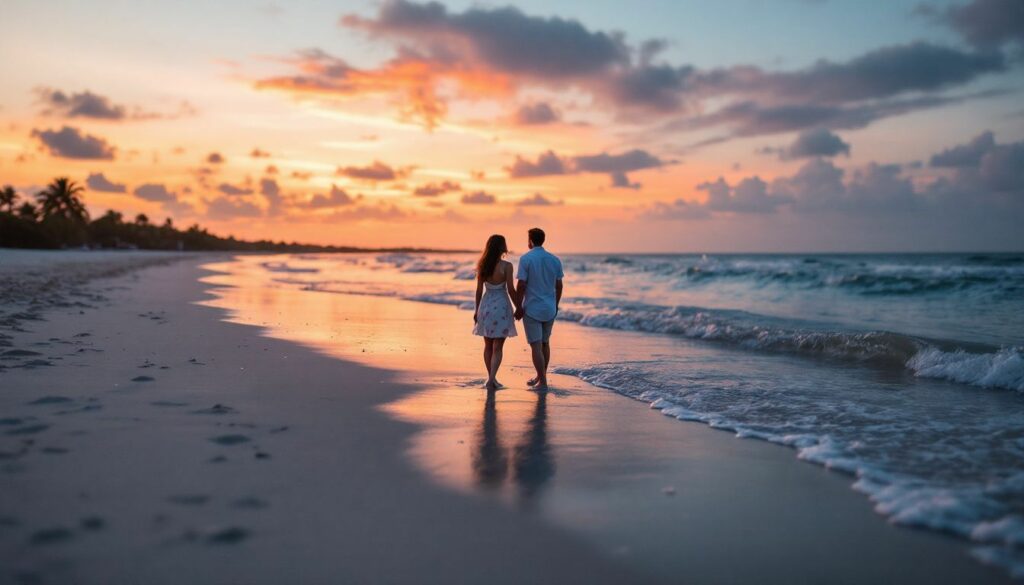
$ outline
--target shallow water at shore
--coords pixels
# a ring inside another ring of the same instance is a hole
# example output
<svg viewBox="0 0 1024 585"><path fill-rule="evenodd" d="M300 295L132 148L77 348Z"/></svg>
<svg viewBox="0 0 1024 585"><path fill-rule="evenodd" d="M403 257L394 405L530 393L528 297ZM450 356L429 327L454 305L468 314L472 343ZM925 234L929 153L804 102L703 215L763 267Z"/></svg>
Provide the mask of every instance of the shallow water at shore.
<svg viewBox="0 0 1024 585"><path fill-rule="evenodd" d="M975 556L1020 571L1020 516L1024 508L1024 435L1024 394L1008 390L975 388L946 380L924 378L905 368L892 368L867 360L830 359L800 351L753 351L741 344L721 344L672 334L603 330L562 323L556 333L556 371L652 404L666 414L795 448L800 458L855 475L855 487L875 501L877 511L896 523L948 532L975 542ZM213 281L237 285L221 299L245 321L270 326L276 334L294 337L340 355L412 373L415 380L446 391L413 397L389 408L394 415L448 429L426 432L412 449L422 464L443 481L470 491L491 491L511 501L544 509L548 487L558 483L559 459L543 443L550 402L561 400L556 392L542 409L533 396L514 389L498 392L498 408L490 411L478 389L477 340L469 335L470 315L453 309L387 299L437 276L435 272L389 270L373 258L347 257L341 260L306 257L245 258L225 267L232 275ZM527 376L525 349L513 340L506 352L506 371L515 379ZM336 281L325 295L323 287L294 277L300 273L320 278L331 270L346 275L354 289L343 292ZM616 437L634 448L636 436L605 432L591 460L600 462L600 450L616 445ZM470 283L449 275L450 297L457 298ZM582 387L563 378L562 386L572 387L561 406L569 405ZM556 497L550 508L555 516L575 507ZM660 437L641 447L655 452L672 442ZM563 444L554 451L573 454L572 462L588 460ZM469 424L445 424L445 419L480 420Z"/></svg>

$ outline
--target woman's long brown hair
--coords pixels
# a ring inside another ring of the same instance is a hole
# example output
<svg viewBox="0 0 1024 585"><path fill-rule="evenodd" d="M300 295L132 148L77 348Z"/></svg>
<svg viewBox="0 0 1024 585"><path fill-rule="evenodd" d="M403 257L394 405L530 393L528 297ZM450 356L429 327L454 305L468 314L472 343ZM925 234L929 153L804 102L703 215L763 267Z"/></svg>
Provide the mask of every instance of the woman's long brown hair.
<svg viewBox="0 0 1024 585"><path fill-rule="evenodd" d="M493 274L495 269L503 254L507 253L508 249L504 236L495 234L489 237L477 264L477 279L486 280Z"/></svg>

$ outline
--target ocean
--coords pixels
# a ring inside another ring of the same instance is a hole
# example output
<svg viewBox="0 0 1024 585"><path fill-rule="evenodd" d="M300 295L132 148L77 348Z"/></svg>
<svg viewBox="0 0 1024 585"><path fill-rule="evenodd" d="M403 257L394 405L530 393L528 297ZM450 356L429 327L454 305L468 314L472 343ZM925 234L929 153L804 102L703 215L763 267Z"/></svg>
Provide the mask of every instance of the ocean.
<svg viewBox="0 0 1024 585"><path fill-rule="evenodd" d="M953 534L974 542L973 554L981 561L1002 566L1016 576L1024 576L1024 254L706 255L601 255L563 255L566 291L558 319L601 330L622 330L651 337L643 352L610 336L581 363L556 363L555 371L646 403L670 417L699 422L743 436L792 447L800 459L852 474L855 489L864 493L891 522ZM472 309L475 257L464 254L364 254L251 257L239 260L271 284L316 292L382 296ZM706 346L707 352L678 352L678 339Z"/></svg>

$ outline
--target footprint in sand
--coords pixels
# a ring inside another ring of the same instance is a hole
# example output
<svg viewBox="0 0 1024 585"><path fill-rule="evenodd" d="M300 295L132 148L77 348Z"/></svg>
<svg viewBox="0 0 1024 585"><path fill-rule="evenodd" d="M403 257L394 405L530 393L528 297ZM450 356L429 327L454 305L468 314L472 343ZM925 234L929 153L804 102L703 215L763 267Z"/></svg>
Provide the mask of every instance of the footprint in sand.
<svg viewBox="0 0 1024 585"><path fill-rule="evenodd" d="M36 424L34 425L22 426L8 431L4 434L13 436L34 434L45 431L49 428L49 425L43 424Z"/></svg>
<svg viewBox="0 0 1024 585"><path fill-rule="evenodd" d="M47 545L61 543L71 540L74 536L72 531L64 527L53 527L42 529L35 532L31 535L29 542L33 545Z"/></svg>
<svg viewBox="0 0 1024 585"><path fill-rule="evenodd" d="M223 405L218 403L209 408L192 411L192 414L204 414L221 415L237 413L237 411L229 406Z"/></svg>
<svg viewBox="0 0 1024 585"><path fill-rule="evenodd" d="M0 354L4 357L25 357L38 356L43 355L42 353L30 350L12 349L13 350L8 350Z"/></svg>
<svg viewBox="0 0 1024 585"><path fill-rule="evenodd" d="M48 395L29 402L28 405L41 405L60 404L72 402L73 401L70 397L55 395Z"/></svg>
<svg viewBox="0 0 1024 585"><path fill-rule="evenodd" d="M25 442L18 451L0 451L0 461L7 460L14 460L19 458L25 455L29 452L29 446L31 445L31 441L25 441Z"/></svg>
<svg viewBox="0 0 1024 585"><path fill-rule="evenodd" d="M37 359L33 360L30 360L18 366L25 369L33 369L36 367L42 367L53 366L54 364L48 360Z"/></svg>
<svg viewBox="0 0 1024 585"><path fill-rule="evenodd" d="M140 375L142 376L137 376L131 379L132 382L148 382L155 381L155 378L154 378L150 376Z"/></svg>
<svg viewBox="0 0 1024 585"><path fill-rule="evenodd" d="M231 527L218 528L205 531L204 537L204 541L209 544L219 545L224 544L237 544L247 539L251 533L248 530L240 527L231 526Z"/></svg>
<svg viewBox="0 0 1024 585"><path fill-rule="evenodd" d="M227 446L240 444L249 442L251 440L248 436L239 434L226 434L210 438L210 441L218 444Z"/></svg>
<svg viewBox="0 0 1024 585"><path fill-rule="evenodd" d="M257 497L250 496L248 497L239 498L231 502L230 506L235 509L245 509L249 510L262 509L268 507L269 503Z"/></svg>
<svg viewBox="0 0 1024 585"><path fill-rule="evenodd" d="M89 516L81 519L79 524L82 529L89 531L98 531L104 529L106 526L106 522L102 517L96 516Z"/></svg>
<svg viewBox="0 0 1024 585"><path fill-rule="evenodd" d="M139 314L139 317L147 318L151 320L156 321L161 324L166 322L165 313L162 311L158 312L154 311L150 311L148 312Z"/></svg>
<svg viewBox="0 0 1024 585"><path fill-rule="evenodd" d="M103 406L99 404L89 404L74 409L58 411L53 414L58 415L65 415L86 412L101 410Z"/></svg>
<svg viewBox="0 0 1024 585"><path fill-rule="evenodd" d="M4 418L0 418L0 426L12 426L19 425L23 423L34 419L34 417L19 418L15 417L8 417Z"/></svg>
<svg viewBox="0 0 1024 585"><path fill-rule="evenodd" d="M178 495L173 495L166 498L167 501L174 504L190 506L198 506L206 504L210 500L210 496L202 494L180 494Z"/></svg>

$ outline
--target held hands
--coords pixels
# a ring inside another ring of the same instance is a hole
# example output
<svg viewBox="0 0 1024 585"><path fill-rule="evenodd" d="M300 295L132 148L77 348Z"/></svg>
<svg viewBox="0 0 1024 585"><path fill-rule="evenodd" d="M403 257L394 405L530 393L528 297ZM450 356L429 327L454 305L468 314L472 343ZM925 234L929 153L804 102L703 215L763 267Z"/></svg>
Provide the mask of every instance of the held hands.
<svg viewBox="0 0 1024 585"><path fill-rule="evenodd" d="M517 307L514 313L514 317L516 320L520 320L523 318L524 314L525 313L523 308L521 307Z"/></svg>

